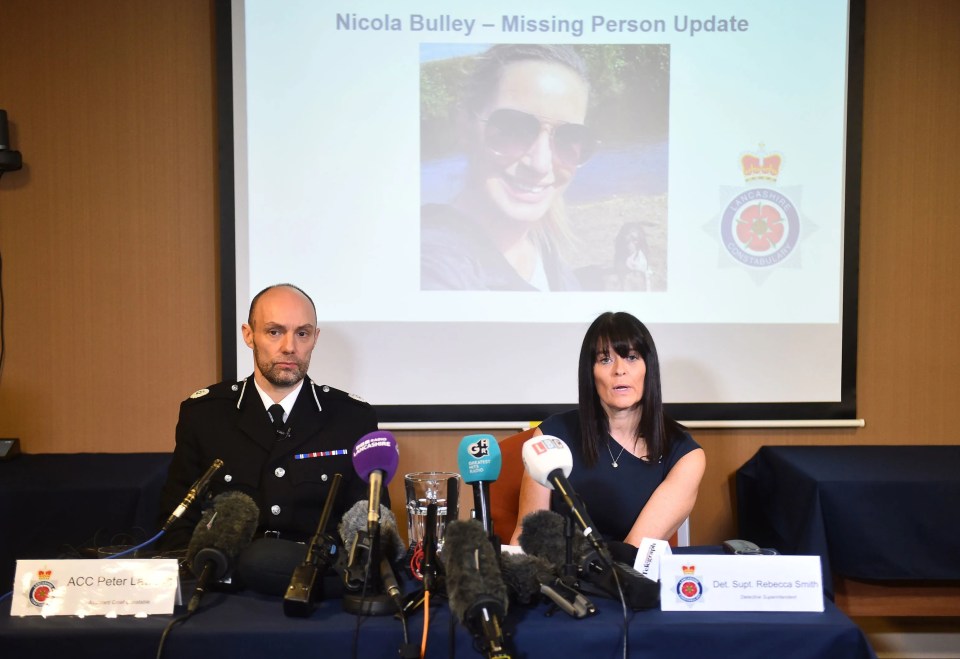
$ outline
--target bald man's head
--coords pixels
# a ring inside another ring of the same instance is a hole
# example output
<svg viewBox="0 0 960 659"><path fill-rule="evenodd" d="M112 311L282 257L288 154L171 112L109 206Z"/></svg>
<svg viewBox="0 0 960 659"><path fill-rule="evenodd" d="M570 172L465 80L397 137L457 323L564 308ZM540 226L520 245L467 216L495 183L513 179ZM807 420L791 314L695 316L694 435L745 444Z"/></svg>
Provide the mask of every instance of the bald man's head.
<svg viewBox="0 0 960 659"><path fill-rule="evenodd" d="M284 287L292 289L300 293L310 304L313 309L314 315L314 321L316 321L316 307L311 297L299 287L293 284L287 283L280 283L265 288L255 295L251 302L248 312L248 324L252 324L255 310L258 303L262 296L272 290L280 287Z"/></svg>
<svg viewBox="0 0 960 659"><path fill-rule="evenodd" d="M303 380L307 373L318 335L316 309L310 297L298 287L288 284L280 284L264 289L252 300L247 323L242 326L244 341L253 351L257 383L271 396L277 395L279 399Z"/></svg>

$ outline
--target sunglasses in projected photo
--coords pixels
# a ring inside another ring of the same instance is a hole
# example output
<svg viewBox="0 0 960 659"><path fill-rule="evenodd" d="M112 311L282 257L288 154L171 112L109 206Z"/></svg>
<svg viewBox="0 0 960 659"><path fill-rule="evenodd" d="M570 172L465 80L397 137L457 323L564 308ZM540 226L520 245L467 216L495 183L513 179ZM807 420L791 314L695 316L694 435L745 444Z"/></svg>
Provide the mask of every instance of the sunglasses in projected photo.
<svg viewBox="0 0 960 659"><path fill-rule="evenodd" d="M549 131L554 159L567 167L576 167L586 162L594 153L597 143L586 126L574 123L560 123L543 120L538 116L522 111L502 108L494 111L483 121L485 125L484 138L485 147L498 157L518 159L530 150L544 129Z"/></svg>

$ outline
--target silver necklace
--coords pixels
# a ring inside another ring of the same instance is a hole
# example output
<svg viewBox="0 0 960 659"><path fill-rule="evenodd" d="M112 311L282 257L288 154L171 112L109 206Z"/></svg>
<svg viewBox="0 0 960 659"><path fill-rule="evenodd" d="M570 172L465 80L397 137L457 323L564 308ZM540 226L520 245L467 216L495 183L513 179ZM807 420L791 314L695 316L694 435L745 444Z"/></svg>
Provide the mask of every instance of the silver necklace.
<svg viewBox="0 0 960 659"><path fill-rule="evenodd" d="M610 440L608 439L606 446L610 455L611 459L611 463L613 468L618 468L618 462L624 451L625 447L621 446L621 450L615 459L612 452L610 448Z"/></svg>

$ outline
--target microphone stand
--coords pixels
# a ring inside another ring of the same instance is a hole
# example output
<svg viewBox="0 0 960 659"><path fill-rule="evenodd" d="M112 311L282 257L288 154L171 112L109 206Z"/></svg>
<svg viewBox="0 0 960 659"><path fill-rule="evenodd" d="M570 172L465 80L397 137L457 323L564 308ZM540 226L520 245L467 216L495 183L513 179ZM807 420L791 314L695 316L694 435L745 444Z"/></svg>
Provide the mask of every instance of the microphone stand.
<svg viewBox="0 0 960 659"><path fill-rule="evenodd" d="M397 612L395 601L385 590L380 574L381 551L380 546L380 532L378 527L374 535L370 536L367 531L359 530L351 553L351 562L363 566L363 583L360 592L345 592L342 601L344 611L358 615L391 615Z"/></svg>
<svg viewBox="0 0 960 659"><path fill-rule="evenodd" d="M401 621L403 632L403 640L397 653L401 659L419 659L420 655L417 647L409 642L407 622L398 583L387 558L382 555L381 544L381 531L378 525L372 535L368 531L360 530L350 551L349 562L363 566L362 586L359 593L349 591L344 593L342 602L344 611L360 616L371 616L394 615ZM359 631L360 622L359 617L356 624Z"/></svg>
<svg viewBox="0 0 960 659"><path fill-rule="evenodd" d="M551 602L545 615L552 616L558 609L577 619L596 613L596 607L579 592L579 564L574 561L574 539L575 525L572 514L562 515L564 522L563 532L564 542L564 552L563 563L557 566L558 576L549 583L540 583L540 593Z"/></svg>
<svg viewBox="0 0 960 659"><path fill-rule="evenodd" d="M425 517L423 538L421 542L421 549L423 556L420 563L420 577L422 581L421 587L407 596L403 609L404 614L412 612L424 604L426 594L434 591L438 574L436 548L436 530L438 507L437 501L431 501L426 507L427 512Z"/></svg>
<svg viewBox="0 0 960 659"><path fill-rule="evenodd" d="M436 501L428 503L425 524L423 544L424 556L422 567L423 585L425 591L432 591L437 574L436 564L437 560L436 551L436 530L438 507Z"/></svg>
<svg viewBox="0 0 960 659"><path fill-rule="evenodd" d="M579 574L579 566L574 560L573 550L575 526L572 514L564 515L564 530L565 550L564 563L561 567L559 577L552 586L542 586L540 591L551 600L551 607L548 611L549 616L558 608L574 618L582 618L596 613L596 606L580 591Z"/></svg>
<svg viewBox="0 0 960 659"><path fill-rule="evenodd" d="M571 514L566 514L564 518L565 559L561 571L561 579L568 587L575 588L578 586L578 565L574 560L573 548L574 530L575 525Z"/></svg>

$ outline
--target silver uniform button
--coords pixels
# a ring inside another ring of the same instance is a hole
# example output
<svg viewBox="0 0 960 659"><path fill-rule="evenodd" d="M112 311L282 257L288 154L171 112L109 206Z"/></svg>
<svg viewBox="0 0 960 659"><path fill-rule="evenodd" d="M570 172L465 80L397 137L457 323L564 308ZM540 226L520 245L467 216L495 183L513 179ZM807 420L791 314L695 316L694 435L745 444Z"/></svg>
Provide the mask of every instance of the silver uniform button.
<svg viewBox="0 0 960 659"><path fill-rule="evenodd" d="M326 393L327 393L330 391L330 387L325 385L322 387L322 391Z"/></svg>
<svg viewBox="0 0 960 659"><path fill-rule="evenodd" d="M228 483L232 481L232 475L228 474L227 473L224 477L224 482L226 482Z"/></svg>
<svg viewBox="0 0 960 659"><path fill-rule="evenodd" d="M231 386L231 390L233 391L237 391L239 388L240 387L236 384L234 384Z"/></svg>
<svg viewBox="0 0 960 659"><path fill-rule="evenodd" d="M282 478L285 474L285 469L281 467L279 467L275 469L275 476L279 478Z"/></svg>
<svg viewBox="0 0 960 659"><path fill-rule="evenodd" d="M321 476L321 480L324 482L326 482L328 480L328 476L326 474L322 474Z"/></svg>
<svg viewBox="0 0 960 659"><path fill-rule="evenodd" d="M272 505L270 511L271 509L271 513L275 516L279 515L281 511L281 509L279 505Z"/></svg>

